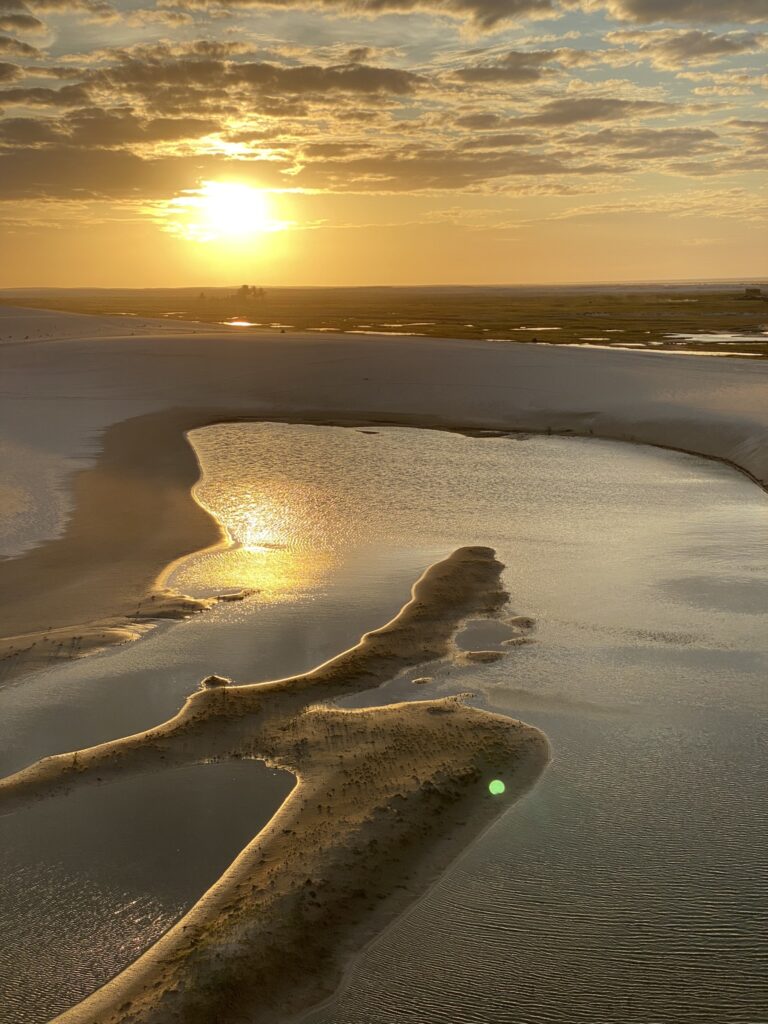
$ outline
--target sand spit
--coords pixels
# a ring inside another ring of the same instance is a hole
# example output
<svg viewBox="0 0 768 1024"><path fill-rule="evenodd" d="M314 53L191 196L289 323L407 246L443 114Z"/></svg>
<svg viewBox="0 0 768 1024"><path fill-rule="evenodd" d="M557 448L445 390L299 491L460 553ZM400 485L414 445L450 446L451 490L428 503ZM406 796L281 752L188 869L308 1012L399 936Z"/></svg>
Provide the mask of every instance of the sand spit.
<svg viewBox="0 0 768 1024"><path fill-rule="evenodd" d="M479 833L536 779L548 759L547 741L539 731L511 719L470 708L456 698L350 711L319 703L377 685L409 667L449 655L453 636L465 618L498 614L508 598L500 583L501 566L490 549L470 546L433 565L414 586L411 599L390 623L363 636L357 645L306 674L273 682L236 687L223 681L195 692L173 719L147 732L76 752L47 758L0 782L0 811L5 813L33 799L130 773L228 758L258 758L293 772L299 782L276 816L187 915L133 965L84 1002L57 1018L58 1024L222 1024L239 1021L270 1024L305 1009L333 992L346 959L432 881L470 837ZM496 776L507 781L505 798L491 797L487 782Z"/></svg>
<svg viewBox="0 0 768 1024"><path fill-rule="evenodd" d="M139 639L163 620L181 620L208 609L218 603L243 600L255 591L245 589L208 598L196 598L166 588L149 592L140 602L132 616L115 616L92 623L77 624L0 637L0 661L6 681L22 672L45 666L54 661L80 657Z"/></svg>
<svg viewBox="0 0 768 1024"><path fill-rule="evenodd" d="M184 431L199 422L200 414L173 410L162 414L133 418L106 429L96 465L76 472L73 482L74 509L62 535L11 559L0 560L0 659L5 679L58 659L75 657L138 638L159 620L187 618L222 601L239 601L254 592L247 590L201 598L192 597L164 587L162 580L174 563L189 553L229 543L219 524L192 497L191 490L199 475L199 466Z"/></svg>

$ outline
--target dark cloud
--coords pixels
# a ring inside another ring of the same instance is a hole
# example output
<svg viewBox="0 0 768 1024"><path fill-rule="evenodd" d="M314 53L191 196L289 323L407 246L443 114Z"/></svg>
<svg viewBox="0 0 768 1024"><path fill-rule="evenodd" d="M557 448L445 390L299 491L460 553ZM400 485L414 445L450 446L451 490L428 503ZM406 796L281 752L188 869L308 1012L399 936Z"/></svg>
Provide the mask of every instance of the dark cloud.
<svg viewBox="0 0 768 1024"><path fill-rule="evenodd" d="M655 66L670 69L681 69L687 64L707 64L744 53L757 51L763 47L766 37L755 33L745 32L722 34L696 29L686 30L670 30L617 32L609 34L608 39L612 42L635 45L639 53L649 59Z"/></svg>
<svg viewBox="0 0 768 1024"><path fill-rule="evenodd" d="M292 182L305 187L334 188L355 191L398 192L476 188L494 180L512 177L573 174L588 175L601 173L612 168L602 163L569 163L556 156L525 151L472 153L446 148L409 147L345 160L331 159L310 164L291 177Z"/></svg>
<svg viewBox="0 0 768 1024"><path fill-rule="evenodd" d="M491 63L481 63L458 69L454 76L465 83L516 83L521 84L540 81L546 74L551 73L547 67L557 56L556 51L511 51Z"/></svg>
<svg viewBox="0 0 768 1024"><path fill-rule="evenodd" d="M474 129L487 130L499 126L503 119L497 114L493 113L474 113L457 117L455 123L458 126Z"/></svg>
<svg viewBox="0 0 768 1024"><path fill-rule="evenodd" d="M200 88L207 90L245 88L268 94L281 95L288 94L314 96L332 93L409 95L426 80L411 71L394 68L385 68L353 63L327 67L312 65L288 67L262 62L230 62L204 58L200 59L140 60L130 57L110 68L94 70L84 79L87 83L118 92L135 91L150 98L158 87Z"/></svg>
<svg viewBox="0 0 768 1024"><path fill-rule="evenodd" d="M716 132L710 129L681 128L655 129L647 128L633 129L607 128L570 140L569 144L574 147L608 149L637 158L648 159L657 159L694 156L703 152L712 152L724 149Z"/></svg>
<svg viewBox="0 0 768 1024"><path fill-rule="evenodd" d="M516 125L537 125L555 127L562 127L583 122L610 121L665 114L672 112L675 108L674 104L659 101L631 100L601 96L599 97L581 97L557 99L547 102L540 110L533 114L516 118L509 123Z"/></svg>
<svg viewBox="0 0 768 1024"><path fill-rule="evenodd" d="M39 56L41 51L35 47L25 42L6 36L0 36L0 54L33 58Z"/></svg>
<svg viewBox="0 0 768 1024"><path fill-rule="evenodd" d="M18 31L22 32L39 31L44 28L42 21L33 15L24 0L0 0L0 30L14 32Z"/></svg>
<svg viewBox="0 0 768 1024"><path fill-rule="evenodd" d="M537 144L540 140L535 136L529 133L515 132L503 132L474 136L461 142L461 149L468 150L488 150L518 148Z"/></svg>
<svg viewBox="0 0 768 1024"><path fill-rule="evenodd" d="M90 98L88 91L80 85L64 86L58 90L45 87L22 87L0 90L0 107L19 105L63 107L77 107L89 102Z"/></svg>
<svg viewBox="0 0 768 1024"><path fill-rule="evenodd" d="M160 199L180 190L195 188L201 178L215 178L232 170L232 163L221 157L187 156L181 157L143 158L126 150L108 149L93 149L84 160L82 148L60 146L56 148L19 148L0 153L0 199L69 198L96 199ZM276 161L251 160L246 168L241 168L239 176L249 176L265 188L286 184L279 172L286 166Z"/></svg>
<svg viewBox="0 0 768 1024"><path fill-rule="evenodd" d="M21 13L6 13L0 10L0 30L5 31L38 31L43 30L44 26L42 21L30 15Z"/></svg>
<svg viewBox="0 0 768 1024"><path fill-rule="evenodd" d="M358 14L378 14L390 11L405 12L422 10L462 18L468 18L481 27L490 28L504 21L520 20L528 17L545 16L556 13L558 5L556 0L306 0L303 7L332 8ZM193 4L183 3L178 0L166 0L165 7L214 7L234 9L253 7L288 8L297 6L296 0L215 0L209 5L208 0L193 0Z"/></svg>
<svg viewBox="0 0 768 1024"><path fill-rule="evenodd" d="M17 65L7 62L0 62L0 82L7 82L17 80L21 77L22 73L21 69Z"/></svg>
<svg viewBox="0 0 768 1024"><path fill-rule="evenodd" d="M750 154L768 154L768 120L731 119L727 126L737 134L742 135L748 144Z"/></svg>
<svg viewBox="0 0 768 1024"><path fill-rule="evenodd" d="M112 20L116 15L116 9L106 0L23 0L24 6L34 12L50 12L55 13L84 12L96 20Z"/></svg>
<svg viewBox="0 0 768 1024"><path fill-rule="evenodd" d="M686 22L695 25L701 21L718 23L739 22L755 23L768 20L768 10L765 0L606 0L605 5L614 16L639 23L666 22Z"/></svg>
<svg viewBox="0 0 768 1024"><path fill-rule="evenodd" d="M140 118L130 111L122 112L104 111L100 107L73 111L57 124L61 138L73 145L92 147L107 147L195 138L213 133L219 129L219 122L198 118Z"/></svg>
<svg viewBox="0 0 768 1024"><path fill-rule="evenodd" d="M51 122L34 118L5 118L0 123L0 142L7 145L11 144L25 146L41 143L48 143L57 141L61 136Z"/></svg>

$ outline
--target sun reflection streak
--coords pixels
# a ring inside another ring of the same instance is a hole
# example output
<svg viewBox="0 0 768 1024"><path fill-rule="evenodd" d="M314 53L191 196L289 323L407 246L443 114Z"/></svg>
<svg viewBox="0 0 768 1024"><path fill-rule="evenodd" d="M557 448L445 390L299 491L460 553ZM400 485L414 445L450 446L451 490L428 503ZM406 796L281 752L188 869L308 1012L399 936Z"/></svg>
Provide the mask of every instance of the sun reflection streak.
<svg viewBox="0 0 768 1024"><path fill-rule="evenodd" d="M322 500L313 489L280 481L265 482L258 491L222 486L209 478L197 486L196 497L223 525L229 539L229 546L208 552L181 563L174 573L173 586L196 593L208 593L228 588L257 590L262 600L276 602L312 588L337 562L337 545L328 530L322 511Z"/></svg>

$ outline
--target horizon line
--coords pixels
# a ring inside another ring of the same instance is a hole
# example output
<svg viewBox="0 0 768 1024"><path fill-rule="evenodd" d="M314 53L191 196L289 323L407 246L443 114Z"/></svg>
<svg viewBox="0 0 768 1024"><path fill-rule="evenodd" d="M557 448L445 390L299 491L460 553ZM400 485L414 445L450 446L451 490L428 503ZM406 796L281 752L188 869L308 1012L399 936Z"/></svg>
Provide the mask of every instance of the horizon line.
<svg viewBox="0 0 768 1024"><path fill-rule="evenodd" d="M546 288L642 287L656 285L666 287L677 285L751 285L762 282L768 285L768 272L764 275L717 278L681 278L578 281L464 284L457 283L381 284L281 284L257 285L266 289L296 290L305 289L309 290L422 289L438 290L457 289L523 289ZM82 291L191 291L207 289L213 291L243 286L233 283L226 284L206 284L134 286L110 285L22 285L0 288L0 296L23 292Z"/></svg>

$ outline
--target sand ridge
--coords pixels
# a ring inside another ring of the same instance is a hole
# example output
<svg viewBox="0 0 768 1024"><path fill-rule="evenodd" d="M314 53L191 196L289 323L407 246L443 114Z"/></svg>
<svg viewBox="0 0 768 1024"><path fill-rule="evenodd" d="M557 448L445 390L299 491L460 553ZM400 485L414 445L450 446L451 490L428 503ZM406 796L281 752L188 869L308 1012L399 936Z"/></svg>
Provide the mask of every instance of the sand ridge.
<svg viewBox="0 0 768 1024"><path fill-rule="evenodd" d="M128 969L83 1003L57 1018L58 1024L197 1024L232 1021L273 1022L307 1007L333 992L345 959L427 885L469 839L484 829L537 778L549 758L546 738L537 730L513 720L469 707L456 698L346 711L326 704L336 696L371 688L409 667L450 655L454 633L466 618L498 615L509 597L500 584L501 565L489 548L468 547L431 566L413 588L411 599L391 622L364 635L358 644L308 673L278 681L242 686L210 685L193 694L176 717L144 733L80 751L54 756L0 781L0 810L5 811L78 785L103 782L124 774L225 758L259 758L296 774L298 784L279 812L181 922ZM494 776L507 780L505 798L491 797L487 785Z"/></svg>

